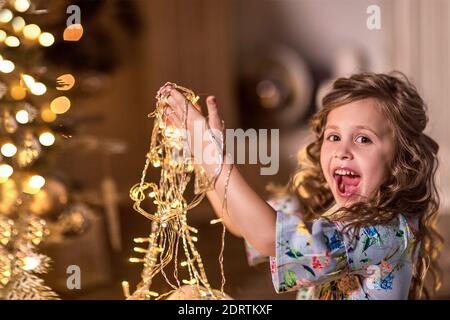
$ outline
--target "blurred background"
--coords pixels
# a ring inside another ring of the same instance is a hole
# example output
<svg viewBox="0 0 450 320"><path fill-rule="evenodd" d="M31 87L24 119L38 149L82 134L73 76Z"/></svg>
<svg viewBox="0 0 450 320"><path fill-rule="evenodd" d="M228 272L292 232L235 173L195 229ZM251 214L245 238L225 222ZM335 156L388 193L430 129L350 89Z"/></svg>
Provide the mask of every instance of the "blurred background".
<svg viewBox="0 0 450 320"><path fill-rule="evenodd" d="M38 193L32 193L34 214L46 220L51 233L36 249L53 260L50 271L42 276L46 283L64 299L124 299L120 282L127 279L133 289L140 279L141 265L128 262L129 256L134 256L132 239L150 233L150 222L132 209L129 190L140 179L153 123L146 115L154 109L156 91L168 80L193 89L202 99L211 94L216 96L227 128L280 128L280 170L276 176L260 176L259 165L241 165L240 170L262 196L268 196L265 186L271 182L285 184L296 165L296 152L309 140L307 124L309 118L318 108L318 102L334 78L360 71L388 72L395 69L403 72L415 83L429 107L429 134L439 142L441 164L438 177L442 200L439 226L445 239L450 238L450 171L449 160L450 44L450 1L400 0L391 1L341 0L76 0L29 1L30 7L22 14L13 1L0 1L0 5L40 27L54 36L52 45L33 46L32 39L25 39L20 47L7 45L5 36L0 44L2 58L22 62L36 79L48 84L49 105L33 96L32 103L40 129L44 124L56 138L51 148L44 145L32 150L37 157L19 168L38 168L47 182ZM243 240L227 234L224 260L226 280L225 292L237 299L295 299L295 293L276 295L271 281L268 263L264 261L254 266L249 266ZM212 287L220 288L219 254L221 241L221 226L209 224L214 215L206 199L189 214L190 223L200 230L198 246ZM1 187L1 214L13 217L18 212L12 195L17 188L6 184L7 176ZM16 111L16 119L25 98L18 99L5 88L3 122ZM445 250L440 263L446 277L438 298L450 298L450 256ZM67 289L68 265L78 265L81 271L81 289ZM67 22L73 12L67 8L74 4L80 9L79 28L67 30ZM0 12L0 28L7 33L12 21L5 12ZM13 85L6 72L8 65L3 62L1 78L8 88ZM76 83L65 93L60 90L70 78L61 75L72 75ZM59 110L61 93L70 101L69 107ZM3 129L2 143L17 133ZM154 285L160 292L168 289L164 282L158 280ZM150 179L156 180L159 172L151 172Z"/></svg>

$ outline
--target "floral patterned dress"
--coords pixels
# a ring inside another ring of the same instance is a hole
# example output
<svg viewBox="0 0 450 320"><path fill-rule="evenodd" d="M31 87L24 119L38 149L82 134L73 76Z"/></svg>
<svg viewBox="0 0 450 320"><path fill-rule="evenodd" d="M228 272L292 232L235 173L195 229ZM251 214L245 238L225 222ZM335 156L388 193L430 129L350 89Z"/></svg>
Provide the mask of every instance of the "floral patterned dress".
<svg viewBox="0 0 450 320"><path fill-rule="evenodd" d="M412 251L415 240L413 232L418 223L409 221L402 215L387 225L378 225L362 228L357 235L343 233L343 224L324 218L316 219L309 230L299 216L300 206L298 199L294 195L267 201L277 211L276 234L276 257L270 257L270 263L273 283L278 293L294 290L298 290L297 299L407 299L412 277L413 263ZM253 266L264 258L246 242L248 263ZM335 211L337 207L333 206L323 216Z"/></svg>

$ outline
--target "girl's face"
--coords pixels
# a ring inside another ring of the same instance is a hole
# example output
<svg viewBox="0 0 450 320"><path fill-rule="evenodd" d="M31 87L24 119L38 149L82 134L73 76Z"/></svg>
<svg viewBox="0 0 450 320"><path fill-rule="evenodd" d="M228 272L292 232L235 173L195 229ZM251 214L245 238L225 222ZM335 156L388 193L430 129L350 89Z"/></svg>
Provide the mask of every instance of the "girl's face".
<svg viewBox="0 0 450 320"><path fill-rule="evenodd" d="M355 202L372 198L390 173L388 167L393 155L394 147L393 136L387 120L382 114L380 106L372 99L363 99L333 109L328 115L325 127L324 138L321 148L320 162L322 170L327 182L331 189L337 204L342 207L348 206Z"/></svg>

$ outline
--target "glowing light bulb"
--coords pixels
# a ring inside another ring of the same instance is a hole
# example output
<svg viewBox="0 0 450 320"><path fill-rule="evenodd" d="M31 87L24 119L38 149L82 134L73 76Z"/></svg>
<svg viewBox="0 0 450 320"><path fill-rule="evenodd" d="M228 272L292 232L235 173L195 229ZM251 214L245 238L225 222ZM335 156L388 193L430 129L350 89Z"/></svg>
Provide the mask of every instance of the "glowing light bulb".
<svg viewBox="0 0 450 320"><path fill-rule="evenodd" d="M123 292L126 298L129 298L130 296L130 287L128 282L126 281L122 281L122 284Z"/></svg>
<svg viewBox="0 0 450 320"><path fill-rule="evenodd" d="M42 132L44 133L40 134L39 139L40 143L45 146L50 146L54 144L55 140L55 136L50 132Z"/></svg>
<svg viewBox="0 0 450 320"><path fill-rule="evenodd" d="M30 88L31 93L38 96L45 94L47 90L47 88L43 83L37 82L35 83L33 83Z"/></svg>
<svg viewBox="0 0 450 320"><path fill-rule="evenodd" d="M53 100L50 105L51 110L56 114L62 114L66 112L70 109L71 104L70 100L66 97L64 96L60 96L62 97L58 97Z"/></svg>
<svg viewBox="0 0 450 320"><path fill-rule="evenodd" d="M16 118L17 122L22 123L20 124L25 124L29 122L29 113L25 110L19 110L16 114Z"/></svg>
<svg viewBox="0 0 450 320"><path fill-rule="evenodd" d="M7 9L3 9L1 10L0 11L0 22L3 23L8 23L13 18L13 14L11 10Z"/></svg>
<svg viewBox="0 0 450 320"><path fill-rule="evenodd" d="M33 189L38 189L42 188L45 184L45 180L42 176L38 175L33 175L28 181L29 186Z"/></svg>
<svg viewBox="0 0 450 320"><path fill-rule="evenodd" d="M48 123L55 121L57 116L49 107L46 107L41 110L41 116L42 120Z"/></svg>
<svg viewBox="0 0 450 320"><path fill-rule="evenodd" d="M15 66L13 62L8 60L4 60L0 61L0 71L4 73L8 73L12 72L15 68Z"/></svg>
<svg viewBox="0 0 450 320"><path fill-rule="evenodd" d="M184 279L183 278L182 283L188 285L193 285L197 283L197 280L196 279L186 280L188 279Z"/></svg>
<svg viewBox="0 0 450 320"><path fill-rule="evenodd" d="M55 41L54 37L51 33L45 32L39 36L39 42L42 46L47 47L52 46Z"/></svg>
<svg viewBox="0 0 450 320"><path fill-rule="evenodd" d="M185 267L189 264L188 263L187 261L183 261L179 264L183 267Z"/></svg>
<svg viewBox="0 0 450 320"><path fill-rule="evenodd" d="M10 89L10 93L11 97L15 100L23 100L26 96L26 90L18 83L13 85L12 85Z"/></svg>
<svg viewBox="0 0 450 320"><path fill-rule="evenodd" d="M17 149L15 145L11 143L6 143L1 146L0 151L5 157L11 157L15 155L17 151Z"/></svg>
<svg viewBox="0 0 450 320"><path fill-rule="evenodd" d="M14 4L14 8L19 12L24 12L28 10L30 6L30 4L29 0L16 0Z"/></svg>
<svg viewBox="0 0 450 320"><path fill-rule="evenodd" d="M4 30L0 30L0 42L2 42L6 39L7 35L7 34Z"/></svg>
<svg viewBox="0 0 450 320"><path fill-rule="evenodd" d="M23 258L23 264L24 262L23 269L26 270L33 270L37 268L40 264L40 259L39 259L35 257L27 257Z"/></svg>
<svg viewBox="0 0 450 320"><path fill-rule="evenodd" d="M22 31L22 30L26 24L24 19L21 17L15 17L12 21L12 26L13 28L16 33Z"/></svg>
<svg viewBox="0 0 450 320"><path fill-rule="evenodd" d="M67 91L71 89L74 85L75 83L75 79L73 75L71 74L63 74L57 78L57 85L56 89L62 91Z"/></svg>
<svg viewBox="0 0 450 320"><path fill-rule="evenodd" d="M155 167L160 167L161 165L160 161L158 160L154 160L153 162L152 160L152 165Z"/></svg>
<svg viewBox="0 0 450 320"><path fill-rule="evenodd" d="M27 74L22 74L21 77L26 86L29 88L35 83L35 79L31 76Z"/></svg>
<svg viewBox="0 0 450 320"><path fill-rule="evenodd" d="M10 47L18 47L20 44L20 42L18 38L14 36L8 36L4 41L5 44Z"/></svg>
<svg viewBox="0 0 450 320"><path fill-rule="evenodd" d="M23 29L23 33L25 37L26 38L30 40L34 40L38 38L40 36L41 32L41 30L39 26L35 24L28 24L30 25L26 25Z"/></svg>
<svg viewBox="0 0 450 320"><path fill-rule="evenodd" d="M65 28L63 35L63 39L66 41L76 41L80 40L83 34L83 26L80 24L73 24Z"/></svg>
<svg viewBox="0 0 450 320"><path fill-rule="evenodd" d="M0 179L6 179L10 177L13 173L13 169L10 165L6 164L2 164L1 166L0 164Z"/></svg>

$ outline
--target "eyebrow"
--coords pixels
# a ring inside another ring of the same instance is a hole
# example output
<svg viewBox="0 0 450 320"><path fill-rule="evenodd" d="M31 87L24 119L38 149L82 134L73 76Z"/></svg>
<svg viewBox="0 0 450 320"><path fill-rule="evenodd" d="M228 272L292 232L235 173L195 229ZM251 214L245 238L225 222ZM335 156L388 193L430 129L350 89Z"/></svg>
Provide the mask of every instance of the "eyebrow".
<svg viewBox="0 0 450 320"><path fill-rule="evenodd" d="M380 138L379 134L372 129L366 126L360 125L355 126L355 128L359 129L363 129L367 130L371 132L375 135L380 139ZM330 129L340 130L339 129L339 127L334 125L330 125L325 127L325 130Z"/></svg>

